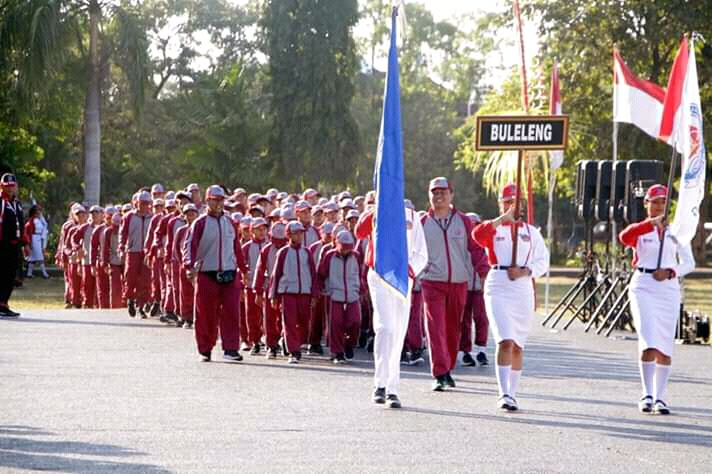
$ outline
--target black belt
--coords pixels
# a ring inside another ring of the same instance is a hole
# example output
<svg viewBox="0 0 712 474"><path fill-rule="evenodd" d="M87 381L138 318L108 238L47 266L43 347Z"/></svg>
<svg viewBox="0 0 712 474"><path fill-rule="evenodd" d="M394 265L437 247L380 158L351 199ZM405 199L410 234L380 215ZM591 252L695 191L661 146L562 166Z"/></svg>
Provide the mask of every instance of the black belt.
<svg viewBox="0 0 712 474"><path fill-rule="evenodd" d="M507 270L510 268L519 268L521 269L528 268L523 266L519 267L510 266L500 265L495 265L491 267L491 268L495 270Z"/></svg>
<svg viewBox="0 0 712 474"><path fill-rule="evenodd" d="M651 274L658 270L654 269L650 269L639 267L638 266L637 271L648 274Z"/></svg>

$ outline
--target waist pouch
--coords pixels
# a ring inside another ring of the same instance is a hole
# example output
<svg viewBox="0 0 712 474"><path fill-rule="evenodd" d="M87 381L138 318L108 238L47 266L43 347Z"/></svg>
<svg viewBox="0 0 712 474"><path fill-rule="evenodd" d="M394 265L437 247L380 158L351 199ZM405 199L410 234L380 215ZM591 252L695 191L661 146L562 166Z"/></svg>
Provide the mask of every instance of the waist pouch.
<svg viewBox="0 0 712 474"><path fill-rule="evenodd" d="M221 284L229 284L235 281L236 275L236 270L229 270L227 271L208 271L204 273L212 279Z"/></svg>

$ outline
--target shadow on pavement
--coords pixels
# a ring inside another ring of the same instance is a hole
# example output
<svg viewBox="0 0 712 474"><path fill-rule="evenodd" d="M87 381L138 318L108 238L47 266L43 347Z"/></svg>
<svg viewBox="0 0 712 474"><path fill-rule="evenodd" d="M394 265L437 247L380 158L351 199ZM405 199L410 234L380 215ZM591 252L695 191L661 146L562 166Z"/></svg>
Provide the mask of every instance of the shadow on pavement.
<svg viewBox="0 0 712 474"><path fill-rule="evenodd" d="M170 326L160 323L154 318L145 320L137 319L130 320L124 323L105 321L75 320L38 318L32 317L22 317L8 321L20 323L48 323L55 324L78 325L98 326L121 327L125 327L170 328Z"/></svg>
<svg viewBox="0 0 712 474"><path fill-rule="evenodd" d="M633 439L641 441L648 441L712 447L712 430L707 426L673 423L668 424L667 420L674 421L674 415L665 418L666 421L657 421L655 415L644 415L650 419L633 420L622 418L615 418L556 412L548 412L524 410L513 414L505 413L498 415L493 415L421 408L417 407L404 407L402 411L428 415L449 416L516 424L562 429L583 430L601 433L616 438ZM627 424L644 425L639 427L623 426ZM671 429L678 429L686 431L671 431ZM553 416L557 419L547 419ZM566 421L567 417L573 421ZM631 406L632 411L636 408Z"/></svg>
<svg viewBox="0 0 712 474"><path fill-rule="evenodd" d="M113 461L97 459L87 459L86 456L93 456L122 458L145 455L145 453L118 446L112 445L70 441L59 441L35 439L31 437L39 437L56 436L55 434L35 427L16 425L0 425L0 470L10 469L17 470L47 470L67 472L101 472L146 473L154 474L171 472L158 466L147 464Z"/></svg>

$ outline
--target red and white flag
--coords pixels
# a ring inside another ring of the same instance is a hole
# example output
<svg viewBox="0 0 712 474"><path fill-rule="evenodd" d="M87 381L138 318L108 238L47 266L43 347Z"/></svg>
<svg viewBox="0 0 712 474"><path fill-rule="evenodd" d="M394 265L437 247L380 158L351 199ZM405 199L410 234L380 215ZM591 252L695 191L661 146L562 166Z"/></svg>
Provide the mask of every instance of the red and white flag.
<svg viewBox="0 0 712 474"><path fill-rule="evenodd" d="M555 62L552 71L550 98L550 109L549 111L550 115L562 115L562 106L560 90L559 71L558 62ZM555 170L562 166L564 159L564 151L552 151L550 154L550 169Z"/></svg>
<svg viewBox="0 0 712 474"><path fill-rule="evenodd" d="M666 94L666 90L652 82L640 79L630 70L623 60L618 50L614 47L614 87L613 102L614 106L613 121L633 124L647 134L656 139L660 137L661 123L663 115L663 106Z"/></svg>
<svg viewBox="0 0 712 474"><path fill-rule="evenodd" d="M699 207L704 197L707 159L703 136L703 122L694 47L685 37L682 42L672 69L664 106L661 128L660 139L673 145L681 155L681 176L678 200L674 219L671 225L671 232L681 244L686 245L693 239L697 231L699 216Z"/></svg>

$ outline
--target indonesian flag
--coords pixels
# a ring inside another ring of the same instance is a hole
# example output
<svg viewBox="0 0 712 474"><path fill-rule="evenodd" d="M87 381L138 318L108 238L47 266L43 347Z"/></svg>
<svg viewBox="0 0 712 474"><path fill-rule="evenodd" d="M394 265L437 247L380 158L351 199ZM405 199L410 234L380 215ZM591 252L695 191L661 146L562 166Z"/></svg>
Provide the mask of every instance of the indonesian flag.
<svg viewBox="0 0 712 474"><path fill-rule="evenodd" d="M663 88L652 82L640 79L630 70L623 60L618 50L614 47L614 89L613 100L614 108L613 121L633 124L647 134L656 139L660 137L663 108L666 92Z"/></svg>
<svg viewBox="0 0 712 474"><path fill-rule="evenodd" d="M699 207L704 197L706 172L706 153L703 137L703 121L694 48L689 43L688 39L684 37L671 71L667 95L664 103L663 120L661 126L660 139L673 145L681 155L682 169L678 201L674 219L671 225L671 232L682 246L688 244L694 237L697 231L699 216Z"/></svg>
<svg viewBox="0 0 712 474"><path fill-rule="evenodd" d="M562 106L560 92L559 73L558 62L555 62L552 72L550 96L550 115L562 115ZM555 170L562 166L564 159L564 151L552 151L550 154L550 169Z"/></svg>

